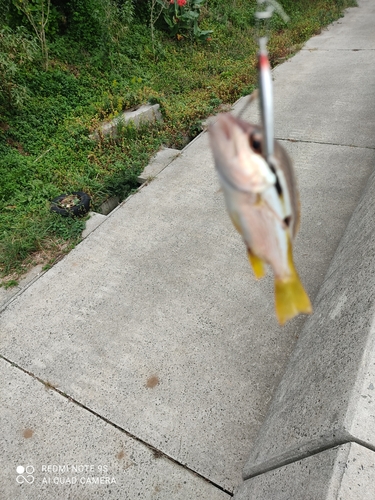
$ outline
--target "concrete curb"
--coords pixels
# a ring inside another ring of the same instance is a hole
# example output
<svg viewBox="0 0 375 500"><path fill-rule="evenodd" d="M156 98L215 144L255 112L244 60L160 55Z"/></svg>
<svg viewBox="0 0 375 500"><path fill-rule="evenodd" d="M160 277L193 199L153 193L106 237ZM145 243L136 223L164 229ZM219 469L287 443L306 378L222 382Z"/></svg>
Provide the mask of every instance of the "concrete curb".
<svg viewBox="0 0 375 500"><path fill-rule="evenodd" d="M375 218L375 172L371 177L336 252L315 302L315 313L306 322L281 382L275 394L265 421L256 440L248 462L244 470L245 485L235 498L239 500L265 498L281 499L297 497L284 495L284 488L268 490L271 476L274 485L274 474L270 476L267 472L280 468L279 472L281 484L293 469L294 486L300 480L298 492L302 491L305 478L306 457L351 442L365 447L363 453L370 455L373 464L375 445L375 330L374 326L375 308L375 230L373 222ZM325 496L304 497L332 500L338 498L365 498L366 484L365 480L357 496L340 496L340 489L327 489ZM329 467L329 480L333 482L336 472L334 461ZM372 485L375 477L373 469L371 475Z"/></svg>
<svg viewBox="0 0 375 500"><path fill-rule="evenodd" d="M350 500L373 500L374 496L373 487L375 479L374 452L355 443L348 443L330 449L263 474L245 482L235 496L235 500L261 499L284 500L298 499L311 500L333 499Z"/></svg>

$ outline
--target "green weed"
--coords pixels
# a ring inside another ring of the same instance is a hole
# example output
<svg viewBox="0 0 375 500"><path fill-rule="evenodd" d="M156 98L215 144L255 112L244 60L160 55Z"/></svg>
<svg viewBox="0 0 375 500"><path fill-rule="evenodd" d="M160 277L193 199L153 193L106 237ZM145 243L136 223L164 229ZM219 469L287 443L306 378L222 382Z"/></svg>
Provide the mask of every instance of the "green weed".
<svg viewBox="0 0 375 500"><path fill-rule="evenodd" d="M12 287L18 286L18 281L13 279L7 281L5 281L2 283L0 283L0 286L4 287L5 289L14 288Z"/></svg>

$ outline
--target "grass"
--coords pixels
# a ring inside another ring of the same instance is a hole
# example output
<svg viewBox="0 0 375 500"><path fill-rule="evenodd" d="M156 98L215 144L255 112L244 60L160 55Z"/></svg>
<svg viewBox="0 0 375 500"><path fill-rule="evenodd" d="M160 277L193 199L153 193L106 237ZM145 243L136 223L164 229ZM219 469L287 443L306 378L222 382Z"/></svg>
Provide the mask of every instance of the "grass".
<svg viewBox="0 0 375 500"><path fill-rule="evenodd" d="M188 40L171 40L166 33L156 30L153 41L145 19L135 19L123 39L112 47L109 54L87 48L65 35L49 40L50 68L47 72L34 65L20 70L18 77L20 85L27 87L29 95L23 106L16 109L0 109L0 274L4 285L14 282L35 263L50 265L78 243L86 220L64 218L49 212L50 200L62 193L85 190L91 197L94 210L108 197L116 194L122 200L137 186L136 179L151 157L162 145L180 148L201 131L201 120L254 89L256 85L256 39L257 29L254 23L255 0L209 0L207 6L202 9L201 28L213 30L212 39L206 43L194 43ZM276 16L271 20L269 46L271 65L276 65L299 49L302 43L340 16L345 7L354 5L353 0L283 0L282 4L292 20L286 25ZM123 110L147 102L160 104L164 119L163 124L137 130L130 127L123 128L117 139L102 139L98 144L88 138L102 120L111 119Z"/></svg>

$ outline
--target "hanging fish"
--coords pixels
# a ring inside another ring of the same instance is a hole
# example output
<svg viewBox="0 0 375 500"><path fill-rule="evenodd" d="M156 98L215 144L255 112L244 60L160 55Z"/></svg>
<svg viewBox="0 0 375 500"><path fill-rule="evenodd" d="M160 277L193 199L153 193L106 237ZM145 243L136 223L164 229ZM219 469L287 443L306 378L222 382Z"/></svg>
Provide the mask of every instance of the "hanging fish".
<svg viewBox="0 0 375 500"><path fill-rule="evenodd" d="M282 146L275 140L273 149L272 162L268 164L262 155L264 146L261 128L226 113L218 115L215 123L209 127L210 142L220 182L224 193L227 209L235 227L242 236L247 247L248 257L256 278L264 277L265 271L264 264L268 264L272 267L275 278L275 306L278 320L281 325L300 313L311 313L312 309L310 301L301 283L293 262L292 241L298 229L299 219L299 202L295 178L290 159Z"/></svg>

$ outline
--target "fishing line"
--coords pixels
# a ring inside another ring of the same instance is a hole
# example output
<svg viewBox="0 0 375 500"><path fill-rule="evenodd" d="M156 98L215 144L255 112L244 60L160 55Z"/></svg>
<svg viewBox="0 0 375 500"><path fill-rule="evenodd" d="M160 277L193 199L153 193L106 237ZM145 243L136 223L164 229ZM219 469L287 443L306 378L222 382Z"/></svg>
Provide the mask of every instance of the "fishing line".
<svg viewBox="0 0 375 500"><path fill-rule="evenodd" d="M257 0L258 7L259 6L265 5L266 9L254 12L254 15L256 19L256 27L254 39L257 45L259 45L259 53L264 53L268 58L267 44L271 30L270 29L270 20L275 12L280 15L280 16L286 24L290 19L280 4L274 0ZM237 115L240 119L247 108L255 99L259 98L259 92L256 88L245 102ZM260 96L260 103L262 109L265 97L266 96ZM273 108L273 103L271 103L271 111ZM257 80L260 80L259 75ZM265 103L266 106L269 103Z"/></svg>
<svg viewBox="0 0 375 500"><path fill-rule="evenodd" d="M278 13L283 20L287 22L289 18L279 3L274 0L257 0L258 6L265 5L267 9L255 12L257 28L257 35L259 47L258 58L258 79L260 95L260 106L263 134L263 155L270 166L272 164L274 149L274 113L273 90L271 69L268 54L267 47L270 31L270 20L274 12ZM263 32L260 26L262 20L264 21Z"/></svg>

